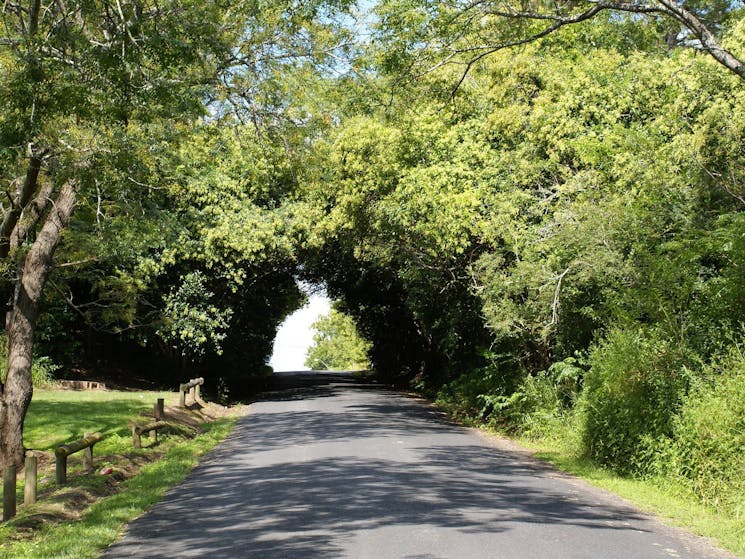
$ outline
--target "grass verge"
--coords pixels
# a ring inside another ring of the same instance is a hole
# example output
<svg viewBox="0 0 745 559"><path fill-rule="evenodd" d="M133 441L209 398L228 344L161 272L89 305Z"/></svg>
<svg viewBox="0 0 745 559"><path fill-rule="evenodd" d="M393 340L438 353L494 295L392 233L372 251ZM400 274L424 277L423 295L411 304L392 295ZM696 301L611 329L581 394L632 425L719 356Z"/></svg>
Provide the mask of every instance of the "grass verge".
<svg viewBox="0 0 745 559"><path fill-rule="evenodd" d="M156 444L139 450L133 450L128 423L138 415L151 410L156 398L165 396L159 393L135 393L38 391L29 414L26 445L39 450L50 449L56 444L79 437L82 432L99 430L107 437L95 446L94 457L96 467L113 466L111 475L99 475L95 472L85 474L71 467L70 484L61 488L54 487L50 474L54 464L48 463L40 471L41 478L39 503L19 508L19 515L7 523L0 524L0 554L4 559L27 558L95 558L123 533L127 523L141 514L162 497L166 490L183 479L198 462L201 456L210 450L231 431L238 416L225 416L206 423L203 414L193 412L188 419L197 425L173 430ZM165 397L174 398L174 394L166 393Z"/></svg>
<svg viewBox="0 0 745 559"><path fill-rule="evenodd" d="M701 503L696 496L682 488L672 485L668 479L656 478L642 479L622 476L598 465L586 458L579 457L570 446L562 445L560 439L540 440L516 439L521 445L533 451L535 456L552 464L558 469L583 479L596 486L616 494L632 503L640 509L658 516L665 522L688 530L698 535L714 540L717 545L745 559L745 519L725 514Z"/></svg>
<svg viewBox="0 0 745 559"><path fill-rule="evenodd" d="M104 454L120 452L131 448L131 434L129 423L133 418L151 411L158 398L164 398L167 404L176 402L177 394L169 392L71 391L67 390L35 389L24 427L24 443L27 448L44 451L51 450L57 445L80 438L86 432L101 432L105 438L95 446L95 454Z"/></svg>

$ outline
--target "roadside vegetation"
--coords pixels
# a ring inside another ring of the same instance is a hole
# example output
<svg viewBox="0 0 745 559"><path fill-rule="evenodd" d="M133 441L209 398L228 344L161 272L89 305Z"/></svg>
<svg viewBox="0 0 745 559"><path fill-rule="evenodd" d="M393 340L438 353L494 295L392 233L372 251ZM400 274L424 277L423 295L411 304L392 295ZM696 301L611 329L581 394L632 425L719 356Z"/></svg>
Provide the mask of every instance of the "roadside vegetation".
<svg viewBox="0 0 745 559"><path fill-rule="evenodd" d="M0 101L0 178L6 190L0 226L0 293L7 308L8 359L0 390L0 465L23 462L23 425L34 376L95 376L99 371L168 385L199 371L226 401L261 385L269 371L265 364L279 322L304 302L297 280L323 285L369 345L366 358L381 378L425 393L458 416L531 441L559 440L567 455L635 480L654 480L694 499L735 526L727 541L741 542L745 503L744 435L745 335L745 11L739 2L536 3L393 0L360 3L344 0L204 3L185 0L147 11L137 2L93 2L8 4L0 15Z"/></svg>
<svg viewBox="0 0 745 559"><path fill-rule="evenodd" d="M122 534L127 522L138 516L160 499L166 490L183 479L203 455L228 434L237 418L237 410L229 411L213 405L198 411L179 410L174 407L166 407L169 427L159 435L158 443L145 439L142 449L133 449L130 423L151 414L156 398L166 398L167 406L177 404L177 397L172 393L152 392L80 391L45 389L37 390L27 420L25 444L39 456L39 497L36 505L20 506L17 517L0 525L0 555L9 558L93 558ZM77 439L85 432L100 431L105 438L94 446L94 472L84 472L79 454L71 455L68 465L68 483L61 487L55 486L53 449L57 445ZM22 502L23 484L19 482L18 503Z"/></svg>

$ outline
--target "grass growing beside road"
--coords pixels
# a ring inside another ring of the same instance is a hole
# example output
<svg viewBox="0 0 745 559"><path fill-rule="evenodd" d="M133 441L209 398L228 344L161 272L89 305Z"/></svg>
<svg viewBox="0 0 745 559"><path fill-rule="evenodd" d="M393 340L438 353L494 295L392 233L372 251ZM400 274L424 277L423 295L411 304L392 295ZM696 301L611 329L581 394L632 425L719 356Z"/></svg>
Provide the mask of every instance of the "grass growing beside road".
<svg viewBox="0 0 745 559"><path fill-rule="evenodd" d="M534 451L536 457L551 463L559 469L581 478L596 486L615 493L645 511L656 515L666 520L671 524L687 529L699 535L716 540L719 545L745 559L745 518L732 516L702 504L696 496L686 492L684 488L670 485L669 480L654 478L638 478L623 476L599 466L588 459L579 456L571 444L558 438L547 438L532 439L517 439L524 446Z"/></svg>
<svg viewBox="0 0 745 559"><path fill-rule="evenodd" d="M79 391L36 389L27 417L24 429L24 443L26 447L36 450L52 450L57 445L80 438L86 432L100 431L105 438L95 446L95 454L104 454L126 451L131 445L131 432L128 425L132 419L144 412L151 411L158 398L164 398L166 403L175 402L177 396L170 392Z"/></svg>
<svg viewBox="0 0 745 559"><path fill-rule="evenodd" d="M142 413L150 410L158 397L175 398L173 393L137 392L74 392L47 390L36 392L27 422L26 447L49 451L57 444L77 438L85 431L100 431L106 436L94 449L95 467L110 466L115 470L112 475L104 476L93 473L80 476L71 456L69 485L57 489L53 484L53 463L48 459L39 476L48 479L40 485L40 498L36 505L20 508L18 516L8 523L0 524L0 554L4 559L29 558L94 558L122 533L127 523L160 499L166 490L183 479L198 462L200 457L211 449L229 433L235 423L237 414L199 425L201 433L186 438L176 435L161 436L157 445L137 450L133 449L129 422ZM19 486L19 503L22 490Z"/></svg>

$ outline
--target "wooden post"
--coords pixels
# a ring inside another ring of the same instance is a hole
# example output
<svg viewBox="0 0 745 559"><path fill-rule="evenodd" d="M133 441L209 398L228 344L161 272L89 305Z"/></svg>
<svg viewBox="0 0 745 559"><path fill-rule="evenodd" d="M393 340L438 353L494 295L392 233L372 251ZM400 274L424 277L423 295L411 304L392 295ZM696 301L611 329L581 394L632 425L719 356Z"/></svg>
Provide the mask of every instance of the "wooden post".
<svg viewBox="0 0 745 559"><path fill-rule="evenodd" d="M186 390L188 390L188 388L186 388L187 384L180 384L179 389L180 393L179 406L181 408L185 408L186 406Z"/></svg>
<svg viewBox="0 0 745 559"><path fill-rule="evenodd" d="M56 482L61 485L66 482L67 476L67 457L71 454L85 449L84 458L84 466L89 470L93 469L92 453L94 444L100 441L104 437L99 433L87 434L81 439L67 444L58 446L55 450L56 462Z"/></svg>
<svg viewBox="0 0 745 559"><path fill-rule="evenodd" d="M25 469L24 505L36 503L37 497L37 482L38 460L33 451L26 452Z"/></svg>
<svg viewBox="0 0 745 559"><path fill-rule="evenodd" d="M93 470L93 443L83 449L83 460L84 468L87 472ZM91 435L91 433L84 433L83 438L88 439Z"/></svg>
<svg viewBox="0 0 745 559"><path fill-rule="evenodd" d="M201 399L201 384L196 384L195 388L194 399L195 402L199 402Z"/></svg>
<svg viewBox="0 0 745 559"><path fill-rule="evenodd" d="M55 476L55 480L57 485L61 485L65 483L67 479L67 455L61 455L57 454L56 457Z"/></svg>
<svg viewBox="0 0 745 559"><path fill-rule="evenodd" d="M158 398L154 408L154 416L155 420L161 420L164 415L164 398Z"/></svg>
<svg viewBox="0 0 745 559"><path fill-rule="evenodd" d="M133 444L134 448L138 449L141 448L141 435L139 429L137 425L134 425L132 428Z"/></svg>
<svg viewBox="0 0 745 559"><path fill-rule="evenodd" d="M10 520L16 513L16 465L5 467L3 478L3 520L6 521Z"/></svg>

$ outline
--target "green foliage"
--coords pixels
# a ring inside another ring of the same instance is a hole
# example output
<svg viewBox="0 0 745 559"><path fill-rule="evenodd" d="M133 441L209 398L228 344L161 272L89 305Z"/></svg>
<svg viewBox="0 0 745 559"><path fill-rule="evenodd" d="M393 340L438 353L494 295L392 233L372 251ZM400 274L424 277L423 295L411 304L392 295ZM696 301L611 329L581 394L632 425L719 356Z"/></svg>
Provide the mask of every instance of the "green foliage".
<svg viewBox="0 0 745 559"><path fill-rule="evenodd" d="M343 301L371 345L371 361L382 374L437 395L437 402L467 421L485 421L503 431L538 438L554 435L582 454L627 474L655 474L669 456L698 378L740 339L745 297L743 214L743 109L745 102L741 80L687 49L668 49L671 29L665 22L614 15L563 30L541 42L491 54L471 66L455 97L449 97L462 69L446 65L401 84L401 70L437 66L431 45L455 47L495 36L514 37L530 30L523 24L507 29L487 19L473 35L464 27L453 35L451 5L397 0L377 4L377 43L364 61L376 78L371 87L394 84L405 91L384 106L347 104L339 125L316 143L315 165L301 191L317 224L308 231L301 255L308 278L327 282L331 294ZM724 44L737 51L744 29L738 15L719 5L710 14ZM693 392L698 397L712 389L707 383ZM721 500L725 485L710 491Z"/></svg>
<svg viewBox="0 0 745 559"><path fill-rule="evenodd" d="M534 374L517 373L510 377L504 367L509 361L503 358L501 367L493 360L489 367L475 370L461 376L442 387L438 393L437 403L455 415L470 421L476 420L515 435L538 438L567 429L567 425L574 421L574 405L579 396L582 377L584 373L583 360L576 358L569 358L554 364L547 370Z"/></svg>
<svg viewBox="0 0 745 559"><path fill-rule="evenodd" d="M308 348L305 364L309 368L317 370L364 370L369 368L367 354L370 348L370 344L360 337L353 319L339 310L338 304L333 306L328 314L319 318L311 326L316 332L313 337L313 345Z"/></svg>
<svg viewBox="0 0 745 559"><path fill-rule="evenodd" d="M584 418L584 437L587 452L601 464L612 466L620 471L642 472L650 469L653 449L646 446L673 434L674 421L690 381L689 375L690 356L685 348L655 333L638 330L615 329L589 353L589 370L585 376L581 407Z"/></svg>
<svg viewBox="0 0 745 559"><path fill-rule="evenodd" d="M35 356L33 360L31 374L32 384L34 388L48 388L54 385L55 374L61 367L53 361L49 356ZM0 382L4 383L7 372L7 334L0 334Z"/></svg>
<svg viewBox="0 0 745 559"><path fill-rule="evenodd" d="M221 343L226 336L225 331L228 327L232 313L231 309L220 309L211 303L215 295L206 288L204 276L199 272L193 272L183 277L177 291L169 293L165 298L165 308L163 312L164 327L159 331L160 336L177 347L183 356L195 362L209 350L219 355L222 351Z"/></svg>
<svg viewBox="0 0 745 559"><path fill-rule="evenodd" d="M679 413L675 419L669 445L662 454L659 467L663 474L686 485L704 502L741 519L745 516L745 455L742 450L745 446L745 358L738 348L727 358L707 369L683 402Z"/></svg>
<svg viewBox="0 0 745 559"><path fill-rule="evenodd" d="M717 433L711 446L691 447L705 417L715 417L722 434L732 432L738 381L712 381L712 368L740 342L745 301L745 151L745 92L741 80L689 49L669 48L678 30L663 20L611 15L566 28L540 41L474 61L465 80L460 66L448 65L429 47L454 48L522 37L544 22L516 21L509 27L486 15L475 30L455 13L461 4L387 0L375 4L374 38L348 67L339 56L357 51L344 24L347 1L297 3L293 1L222 6L184 1L161 22L139 21L131 31L116 25L110 45L94 49L104 15L49 38L58 53L69 39L87 72L77 73L45 54L40 74L32 41L1 52L0 121L0 173L9 185L22 179L25 151L33 142L55 152L56 181L79 180L82 200L59 253L60 261L83 263L57 269L38 337L49 356L71 356L93 332L113 332L120 343L136 340L154 355L186 360L221 378L220 395L235 395L233 380L261 377L278 323L304 301L294 277L325 284L371 345L366 351L374 368L388 380L414 385L464 417L535 438L555 432L581 436L585 454L622 471L638 474L672 470L712 503L731 487L722 468L739 467ZM346 320L331 314L309 364L349 368L347 356L362 352ZM708 22L727 49L742 48L745 20L728 3L685 2ZM684 460L687 452L711 468L711 479ZM440 68L402 81L402 70ZM128 48L130 31L142 48ZM14 278L11 261L1 271Z"/></svg>

